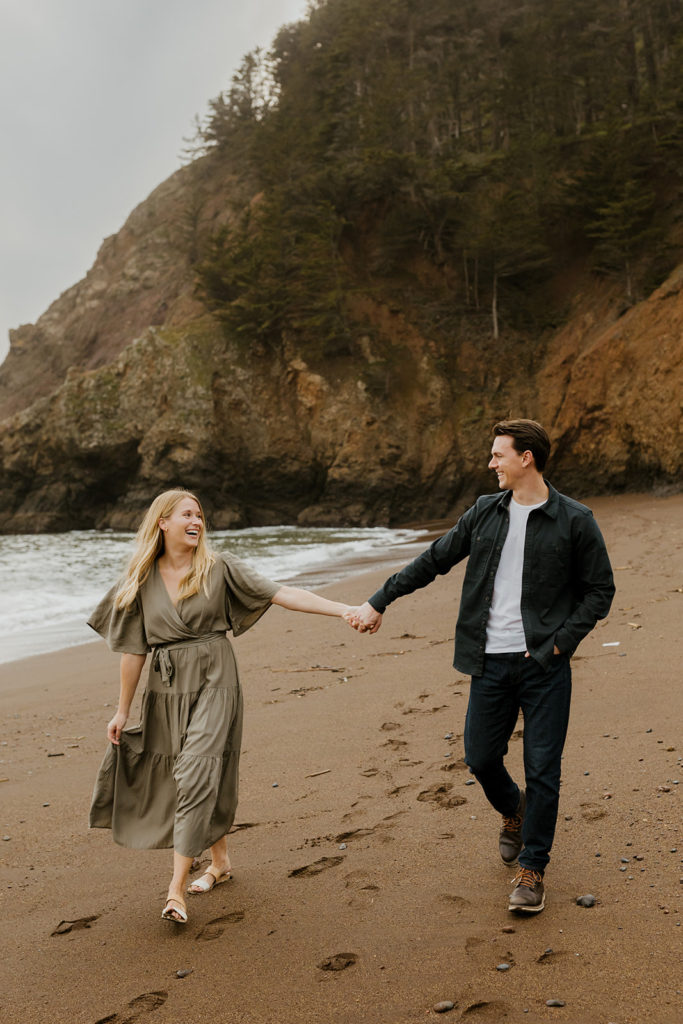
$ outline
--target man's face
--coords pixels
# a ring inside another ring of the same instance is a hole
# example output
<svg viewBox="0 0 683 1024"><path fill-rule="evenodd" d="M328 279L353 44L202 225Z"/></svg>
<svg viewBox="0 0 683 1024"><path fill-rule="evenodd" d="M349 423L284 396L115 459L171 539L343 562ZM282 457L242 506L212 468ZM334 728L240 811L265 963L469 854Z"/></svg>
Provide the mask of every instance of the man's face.
<svg viewBox="0 0 683 1024"><path fill-rule="evenodd" d="M531 457L529 452L520 453L515 450L513 439L510 435L503 435L495 437L491 451L491 458L488 464L488 468L496 472L500 489L507 490L512 490L524 474L526 468L529 464Z"/></svg>

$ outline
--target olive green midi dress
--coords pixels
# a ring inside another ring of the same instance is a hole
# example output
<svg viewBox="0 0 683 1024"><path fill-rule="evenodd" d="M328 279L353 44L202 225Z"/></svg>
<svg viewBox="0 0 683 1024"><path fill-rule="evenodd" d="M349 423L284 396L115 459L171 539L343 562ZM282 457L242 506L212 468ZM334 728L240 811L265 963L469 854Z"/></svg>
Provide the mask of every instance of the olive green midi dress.
<svg viewBox="0 0 683 1024"><path fill-rule="evenodd" d="M280 586L259 574L233 555L219 554L209 574L208 588L173 605L156 562L140 589L133 605L124 610L114 608L115 587L105 596L88 622L105 639L113 651L141 655L152 653L146 689L142 697L141 725L122 730L119 745L110 744L97 775L90 812L90 827L111 828L114 840L120 845L141 849L172 847L183 856L196 857L228 832L234 821L238 797L238 773L242 728L242 697L236 660L226 631L236 636L250 628L268 608Z"/></svg>

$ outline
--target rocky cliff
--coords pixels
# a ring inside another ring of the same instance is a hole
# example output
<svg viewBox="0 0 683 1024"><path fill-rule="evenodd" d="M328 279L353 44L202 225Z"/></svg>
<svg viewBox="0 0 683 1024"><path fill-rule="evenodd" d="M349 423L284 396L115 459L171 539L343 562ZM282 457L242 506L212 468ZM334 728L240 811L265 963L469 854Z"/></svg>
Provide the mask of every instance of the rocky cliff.
<svg viewBox="0 0 683 1024"><path fill-rule="evenodd" d="M556 485L578 496L615 490L680 486L683 377L683 266L649 297L622 314L608 286L583 277L571 298L571 311L562 329L532 337L508 330L494 344L486 327L444 340L425 336L409 300L388 299L379 288L349 297L348 312L354 327L350 352L325 358L309 356L296 337L284 337L278 350L231 337L197 298L193 267L205 239L230 218L230 181L224 166L206 157L177 172L136 209L119 233L105 241L87 277L61 296L37 322L12 332L10 353L0 372L0 506L4 532L134 526L151 497L166 486L181 484L200 492L215 527L294 522L305 524L400 523L456 513L476 491L493 489L486 467L491 423L507 414L536 417L547 425L556 449L548 474Z"/></svg>

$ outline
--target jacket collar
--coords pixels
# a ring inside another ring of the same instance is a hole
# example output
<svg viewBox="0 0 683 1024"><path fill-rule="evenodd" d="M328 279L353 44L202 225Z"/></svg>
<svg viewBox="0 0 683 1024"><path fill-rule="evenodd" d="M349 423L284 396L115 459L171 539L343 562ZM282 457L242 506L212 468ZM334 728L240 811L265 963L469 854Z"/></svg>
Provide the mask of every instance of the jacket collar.
<svg viewBox="0 0 683 1024"><path fill-rule="evenodd" d="M551 518L556 519L558 514L559 506L559 493L544 477L544 482L548 488L549 494L546 502L539 511L543 512ZM499 512L507 511L512 497L512 490L506 490L499 496L497 507Z"/></svg>

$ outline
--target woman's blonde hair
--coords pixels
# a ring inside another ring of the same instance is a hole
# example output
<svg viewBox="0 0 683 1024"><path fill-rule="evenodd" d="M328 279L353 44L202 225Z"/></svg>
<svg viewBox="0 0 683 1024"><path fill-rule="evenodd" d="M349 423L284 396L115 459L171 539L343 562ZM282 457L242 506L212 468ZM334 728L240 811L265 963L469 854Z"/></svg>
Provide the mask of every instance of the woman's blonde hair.
<svg viewBox="0 0 683 1024"><path fill-rule="evenodd" d="M203 521L204 516L200 500L192 493L183 489L173 489L164 492L155 498L147 511L137 532L135 550L115 597L115 607L123 609L132 605L140 588L147 578L155 561L164 550L164 534L159 524L160 519L168 518L182 499L193 499L199 506ZM178 600L188 597L199 592L202 587L208 592L208 575L216 559L205 540L205 525L199 534L197 546L193 553L191 568L180 582Z"/></svg>

